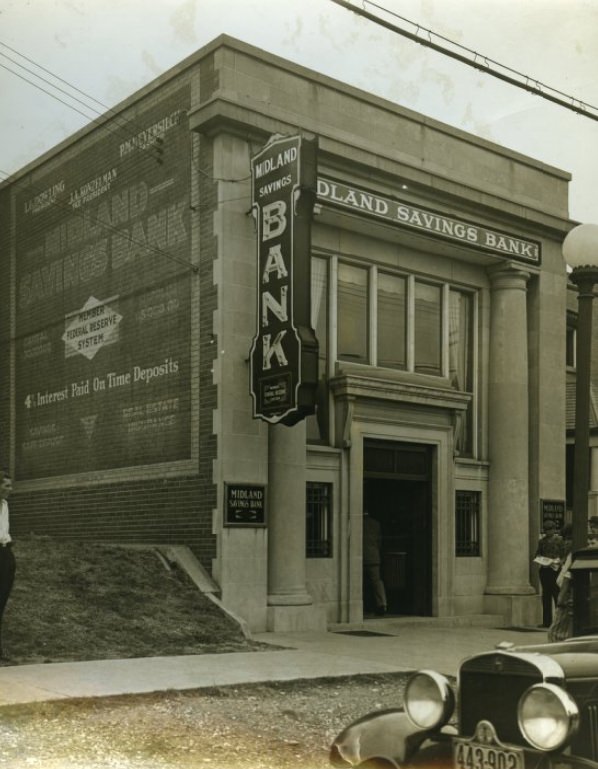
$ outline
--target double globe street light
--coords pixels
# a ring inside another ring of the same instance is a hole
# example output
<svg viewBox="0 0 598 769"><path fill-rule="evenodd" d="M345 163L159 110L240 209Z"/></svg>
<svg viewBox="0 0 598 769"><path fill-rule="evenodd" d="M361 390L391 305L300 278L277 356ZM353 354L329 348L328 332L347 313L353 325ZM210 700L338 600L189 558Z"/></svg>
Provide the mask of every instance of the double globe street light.
<svg viewBox="0 0 598 769"><path fill-rule="evenodd" d="M576 550L586 546L588 533L588 503L590 463L590 408L592 341L592 322L594 287L598 280L598 224L581 224L570 230L563 243L562 250L565 261L572 269L568 277L578 288L578 314L576 338L576 378L575 431L573 487L572 548Z"/></svg>

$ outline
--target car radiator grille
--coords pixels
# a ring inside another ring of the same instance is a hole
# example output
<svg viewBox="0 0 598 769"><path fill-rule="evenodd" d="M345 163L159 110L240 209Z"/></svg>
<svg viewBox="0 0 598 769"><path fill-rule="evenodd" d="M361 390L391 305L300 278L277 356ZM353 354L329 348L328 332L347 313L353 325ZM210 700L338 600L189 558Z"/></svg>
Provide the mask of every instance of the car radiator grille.
<svg viewBox="0 0 598 769"><path fill-rule="evenodd" d="M517 708L520 697L531 686L544 680L541 671L534 665L518 658L500 654L470 659L462 665L460 673L459 698L459 709L460 731L463 736L472 736L478 723L482 719L490 721L496 729L499 740L514 744L527 745L520 733L517 722Z"/></svg>
<svg viewBox="0 0 598 769"><path fill-rule="evenodd" d="M582 755L595 761L598 760L598 704L594 702L585 706L581 711L581 715L579 729L571 744L572 752Z"/></svg>

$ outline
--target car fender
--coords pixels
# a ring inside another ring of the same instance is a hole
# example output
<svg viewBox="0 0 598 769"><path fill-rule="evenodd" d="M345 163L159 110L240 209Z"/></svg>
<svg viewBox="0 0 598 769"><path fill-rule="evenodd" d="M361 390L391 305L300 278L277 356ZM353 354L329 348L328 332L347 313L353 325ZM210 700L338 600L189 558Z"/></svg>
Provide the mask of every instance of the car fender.
<svg viewBox="0 0 598 769"><path fill-rule="evenodd" d="M403 711L398 708L370 713L355 721L343 730L333 742L330 751L330 763L336 767L368 765L373 766L399 767L407 763L421 745L433 732L413 725Z"/></svg>

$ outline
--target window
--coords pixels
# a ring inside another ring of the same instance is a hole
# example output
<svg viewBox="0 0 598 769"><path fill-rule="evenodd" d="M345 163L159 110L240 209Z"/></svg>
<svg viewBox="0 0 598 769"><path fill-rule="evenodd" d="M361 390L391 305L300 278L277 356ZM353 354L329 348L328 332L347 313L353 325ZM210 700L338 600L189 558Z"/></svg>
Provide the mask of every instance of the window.
<svg viewBox="0 0 598 769"><path fill-rule="evenodd" d="M327 260L314 256L311 260L311 321L318 343L318 381L316 397L316 414L306 417L306 424L307 440L311 443L319 443L326 440L328 432L327 426L328 416L327 402L328 394L326 383L327 375L326 366L328 354L328 264Z"/></svg>
<svg viewBox="0 0 598 769"><path fill-rule="evenodd" d="M314 257L311 261L311 322L319 344L318 355L318 373L319 377L325 376L326 372L327 348L328 292L327 269L327 260Z"/></svg>
<svg viewBox="0 0 598 769"><path fill-rule="evenodd" d="M476 491L456 490L455 508L456 520L455 524L456 536L456 549L455 553L457 557L475 557L481 555L480 532L480 503L481 493Z"/></svg>
<svg viewBox="0 0 598 769"><path fill-rule="evenodd" d="M394 273L387 266L383 269L375 265L364 267L339 261L337 271L337 316L330 318L331 327L336 326L338 360L436 377L442 377L456 390L471 395L465 409L456 413L454 456L473 457L476 451L475 388L477 296L475 291L459 288L447 283L422 280L417 276Z"/></svg>
<svg viewBox="0 0 598 769"><path fill-rule="evenodd" d="M415 286L415 306L414 319L415 351L415 364L414 368L416 372L435 375L441 375L441 340L442 336L441 319L441 303L442 295L440 286L428 284L416 281Z"/></svg>
<svg viewBox="0 0 598 769"><path fill-rule="evenodd" d="M449 378L453 388L464 392L473 393L473 294L451 289L449 293ZM473 401L471 400L466 411L456 413L455 446L455 454L463 456L471 456L473 448L473 421L472 417Z"/></svg>
<svg viewBox="0 0 598 769"><path fill-rule="evenodd" d="M308 481L306 488L306 558L328 558L332 556L332 484L328 483Z"/></svg>
<svg viewBox="0 0 598 769"><path fill-rule="evenodd" d="M337 359L447 378L454 388L467 392L473 392L474 350L475 293L438 282L434 283L380 269L374 266L367 268L339 261L337 272L337 317L330 320L337 326Z"/></svg>
<svg viewBox="0 0 598 769"><path fill-rule="evenodd" d="M368 275L366 269L341 263L338 269L338 359L366 363L368 362Z"/></svg>
<svg viewBox="0 0 598 769"><path fill-rule="evenodd" d="M566 343L566 366L576 368L576 331L577 317L573 312L567 311L567 318Z"/></svg>
<svg viewBox="0 0 598 769"><path fill-rule="evenodd" d="M402 277L380 272L377 281L377 365L390 368L406 369L406 279Z"/></svg>

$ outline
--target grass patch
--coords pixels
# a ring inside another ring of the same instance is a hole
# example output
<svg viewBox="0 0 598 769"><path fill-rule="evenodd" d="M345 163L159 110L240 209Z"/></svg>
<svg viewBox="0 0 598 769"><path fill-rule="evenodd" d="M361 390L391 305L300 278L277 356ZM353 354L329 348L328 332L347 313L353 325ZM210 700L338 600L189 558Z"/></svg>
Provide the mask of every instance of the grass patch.
<svg viewBox="0 0 598 769"><path fill-rule="evenodd" d="M264 646L246 639L237 624L195 586L185 572L175 566L169 571L153 550L132 549L102 544L58 541L48 537L31 537L18 540L14 545L17 568L15 584L4 615L2 635L4 651L14 664L177 655L259 650Z"/></svg>

